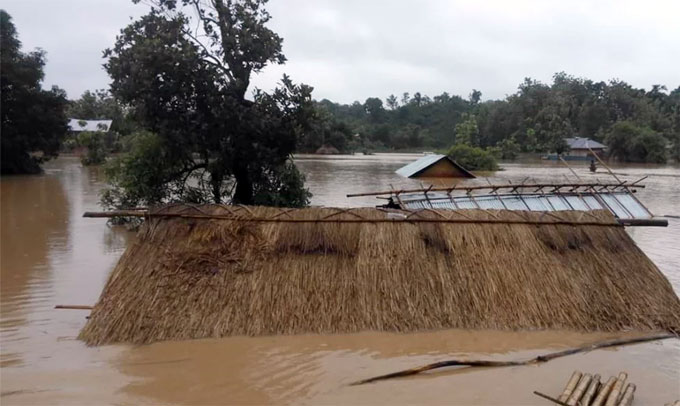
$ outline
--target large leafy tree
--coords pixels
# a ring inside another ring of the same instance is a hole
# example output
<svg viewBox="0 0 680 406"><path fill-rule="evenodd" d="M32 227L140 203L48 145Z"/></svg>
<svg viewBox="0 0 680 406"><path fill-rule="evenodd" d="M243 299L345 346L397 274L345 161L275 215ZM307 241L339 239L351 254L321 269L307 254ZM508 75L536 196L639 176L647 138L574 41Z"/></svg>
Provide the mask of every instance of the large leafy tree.
<svg viewBox="0 0 680 406"><path fill-rule="evenodd" d="M1 174L20 174L40 172L40 163L57 156L61 139L67 133L67 122L64 112L67 102L65 92L55 86L47 92L40 87L44 76L43 69L45 62L45 52L41 50L25 53L21 51L21 44L10 15L5 10L0 10L0 57L1 131L2 135L1 148Z"/></svg>
<svg viewBox="0 0 680 406"><path fill-rule="evenodd" d="M252 76L271 63L281 64L286 60L281 50L282 39L265 26L270 16L264 8L266 0L210 0L155 0L149 14L123 29L113 48L104 53L109 58L105 66L113 81L111 87L113 95L131 107L136 120L152 134L132 138L144 141L131 149L139 162L154 162L152 166L134 165L129 156L115 163L112 178L115 189L107 195L108 201L120 205L182 200L301 206L307 203L309 195L303 186L303 177L288 159L295 148L298 135L306 126L313 113L311 107L311 87L295 84L285 75L280 86L270 94L256 89L250 98L246 97Z"/></svg>

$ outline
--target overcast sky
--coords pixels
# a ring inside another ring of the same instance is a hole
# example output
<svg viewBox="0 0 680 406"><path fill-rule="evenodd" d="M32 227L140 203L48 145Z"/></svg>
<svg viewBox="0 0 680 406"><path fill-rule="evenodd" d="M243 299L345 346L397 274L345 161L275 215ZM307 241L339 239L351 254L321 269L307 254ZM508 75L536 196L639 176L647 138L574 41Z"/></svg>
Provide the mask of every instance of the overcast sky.
<svg viewBox="0 0 680 406"><path fill-rule="evenodd" d="M283 37L287 65L269 68L252 80L256 86L269 90L286 72L295 80L315 87L314 97L348 103L374 96L384 98L389 95L417 91L432 96L445 92L466 96L475 88L483 91L483 99L500 98L515 92L519 83L528 76L548 83L555 72L561 71L595 80L622 79L637 87L649 88L653 84L664 84L670 89L680 86L680 1L634 0L593 1L445 0L271 0L268 7L273 18L269 26ZM135 5L129 0L4 0L1 6L12 15L25 51L39 46L47 51L46 87L55 84L67 90L69 98L77 98L84 90L108 87L109 79L102 67L102 50L112 45L120 29L149 10L146 5Z"/></svg>

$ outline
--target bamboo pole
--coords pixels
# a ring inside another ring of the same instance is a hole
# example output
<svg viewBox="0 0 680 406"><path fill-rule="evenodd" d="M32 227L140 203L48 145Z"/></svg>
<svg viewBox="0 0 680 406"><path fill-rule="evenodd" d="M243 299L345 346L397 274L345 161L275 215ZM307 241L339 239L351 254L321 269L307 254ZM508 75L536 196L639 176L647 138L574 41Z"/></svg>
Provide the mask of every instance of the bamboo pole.
<svg viewBox="0 0 680 406"><path fill-rule="evenodd" d="M536 364L546 362L558 358L578 353L599 349L665 339L672 338L678 338L678 335L671 333L664 333L655 335L645 336L634 338L608 340L569 349L537 356L526 360L504 361L482 360L447 360L421 366L357 381L350 384L352 386L375 382L393 378L404 377L419 374L423 372L446 367L456 366L479 367L497 367L516 366ZM617 378L610 378L612 387ZM607 382L604 389L611 383ZM604 388L598 397L603 394Z"/></svg>
<svg viewBox="0 0 680 406"><path fill-rule="evenodd" d="M616 406L618 403L619 397L622 393L623 388L627 378L627 374L625 372L621 372L618 377L604 406Z"/></svg>
<svg viewBox="0 0 680 406"><path fill-rule="evenodd" d="M559 401L568 403L567 401L570 397L570 396L577 386L583 374L579 371L574 371L572 375L562 393L558 398Z"/></svg>
<svg viewBox="0 0 680 406"><path fill-rule="evenodd" d="M561 162L567 167L576 178L580 180L581 179L577 174L565 160L558 154L558 157Z"/></svg>
<svg viewBox="0 0 680 406"><path fill-rule="evenodd" d="M631 383L628 383L625 390L620 402L617 404L620 406L630 406L632 403L634 395L634 393L636 389L636 385Z"/></svg>
<svg viewBox="0 0 680 406"><path fill-rule="evenodd" d="M57 305L53 308L58 309L62 309L81 310L92 310L94 306L84 305Z"/></svg>
<svg viewBox="0 0 680 406"><path fill-rule="evenodd" d="M600 187L623 188L627 186L620 183L606 183L599 182L595 183L544 183L522 184L481 185L463 187L459 185L452 187L433 187L428 190L432 192L437 191L451 191L456 190L461 191L465 191L489 189L503 189L534 188L557 187L557 188L572 187ZM346 197L356 197L412 193L424 192L424 188L407 189L372 192L357 193L351 194L347 194ZM644 188L646 185L635 185L635 188Z"/></svg>
<svg viewBox="0 0 680 406"><path fill-rule="evenodd" d="M567 404L572 406L576 406L583 396L585 392L592 380L592 376L589 374L584 374L579 382L577 386L573 391L568 398L566 402Z"/></svg>
<svg viewBox="0 0 680 406"><path fill-rule="evenodd" d="M595 374L582 399L581 402L582 405L587 406L591 404L591 402L600 386L600 378L601 378L599 374Z"/></svg>
<svg viewBox="0 0 680 406"><path fill-rule="evenodd" d="M356 218L348 219L333 219L333 218L321 219L266 218L248 217L241 217L236 215L200 214L164 213L146 213L135 216L138 217L161 217L191 219L204 219L225 220L245 222L288 223L393 223L397 222L418 223L452 223L475 224L516 224L539 225L564 225L595 226L618 227L623 225L618 222L600 221L550 221L528 220L483 219L457 218L458 219L438 218L420 218L398 219L391 218L373 219ZM125 213L121 214L118 210L108 212L86 212L83 217L94 217L101 218L110 217L131 216Z"/></svg>
<svg viewBox="0 0 680 406"><path fill-rule="evenodd" d="M566 406L570 406L566 403L552 397L537 391L532 392L536 395L548 400L559 405Z"/></svg>
<svg viewBox="0 0 680 406"><path fill-rule="evenodd" d="M145 210L114 210L116 211L100 212L85 212L82 217L91 218L97 218L120 217L145 217L149 212Z"/></svg>
<svg viewBox="0 0 680 406"><path fill-rule="evenodd" d="M589 151L592 153L599 162L601 164L607 169L611 176L612 175L617 181L621 182L621 181L606 163L604 163L602 159L588 146Z"/></svg>
<svg viewBox="0 0 680 406"><path fill-rule="evenodd" d="M609 395L614 385L617 380L613 375L604 385L596 397L591 406L602 406L605 401Z"/></svg>

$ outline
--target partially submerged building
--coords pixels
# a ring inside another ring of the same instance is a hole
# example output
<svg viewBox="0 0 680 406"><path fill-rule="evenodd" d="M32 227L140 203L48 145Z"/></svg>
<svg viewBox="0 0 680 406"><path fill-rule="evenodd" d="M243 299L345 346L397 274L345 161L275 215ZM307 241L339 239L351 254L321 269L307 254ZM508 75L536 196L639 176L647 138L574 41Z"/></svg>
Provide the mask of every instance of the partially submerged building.
<svg viewBox="0 0 680 406"><path fill-rule="evenodd" d="M309 208L300 209L215 205L174 205L142 213L147 218L138 235L113 270L79 337L91 346L117 342L146 343L163 340L252 335L358 332L368 330L401 332L453 328L476 329L568 329L584 331L680 330L680 302L669 282L608 211L523 212L488 209L437 210L429 208L417 210Z"/></svg>
<svg viewBox="0 0 680 406"><path fill-rule="evenodd" d="M407 178L475 178L475 176L448 156L436 154L432 154L424 156L413 162L412 162L397 170L396 173Z"/></svg>
<svg viewBox="0 0 680 406"><path fill-rule="evenodd" d="M586 138L574 137L576 138L565 138L565 141L568 147L567 151L559 155L565 160L587 160L596 159L594 154L600 156L604 155L607 146L596 141ZM552 160L557 160L558 158L557 154L550 154L545 157Z"/></svg>
<svg viewBox="0 0 680 406"><path fill-rule="evenodd" d="M111 130L112 120L86 120L71 118L68 123L69 131L73 133L86 132L107 132Z"/></svg>

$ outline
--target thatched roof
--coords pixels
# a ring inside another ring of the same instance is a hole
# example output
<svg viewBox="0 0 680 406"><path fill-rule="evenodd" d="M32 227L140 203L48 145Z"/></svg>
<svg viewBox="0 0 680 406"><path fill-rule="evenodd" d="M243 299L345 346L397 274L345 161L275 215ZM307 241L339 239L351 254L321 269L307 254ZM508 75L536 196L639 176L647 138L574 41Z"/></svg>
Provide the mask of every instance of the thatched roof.
<svg viewBox="0 0 680 406"><path fill-rule="evenodd" d="M118 342L146 343L161 340L246 335L355 332L365 330L401 331L448 328L626 330L680 329L680 302L668 281L607 211L550 213L490 211L450 211L392 212L370 208L346 210L321 208L295 210L257 207L173 206L154 213L144 224L137 237L116 266L79 337L91 345Z"/></svg>

